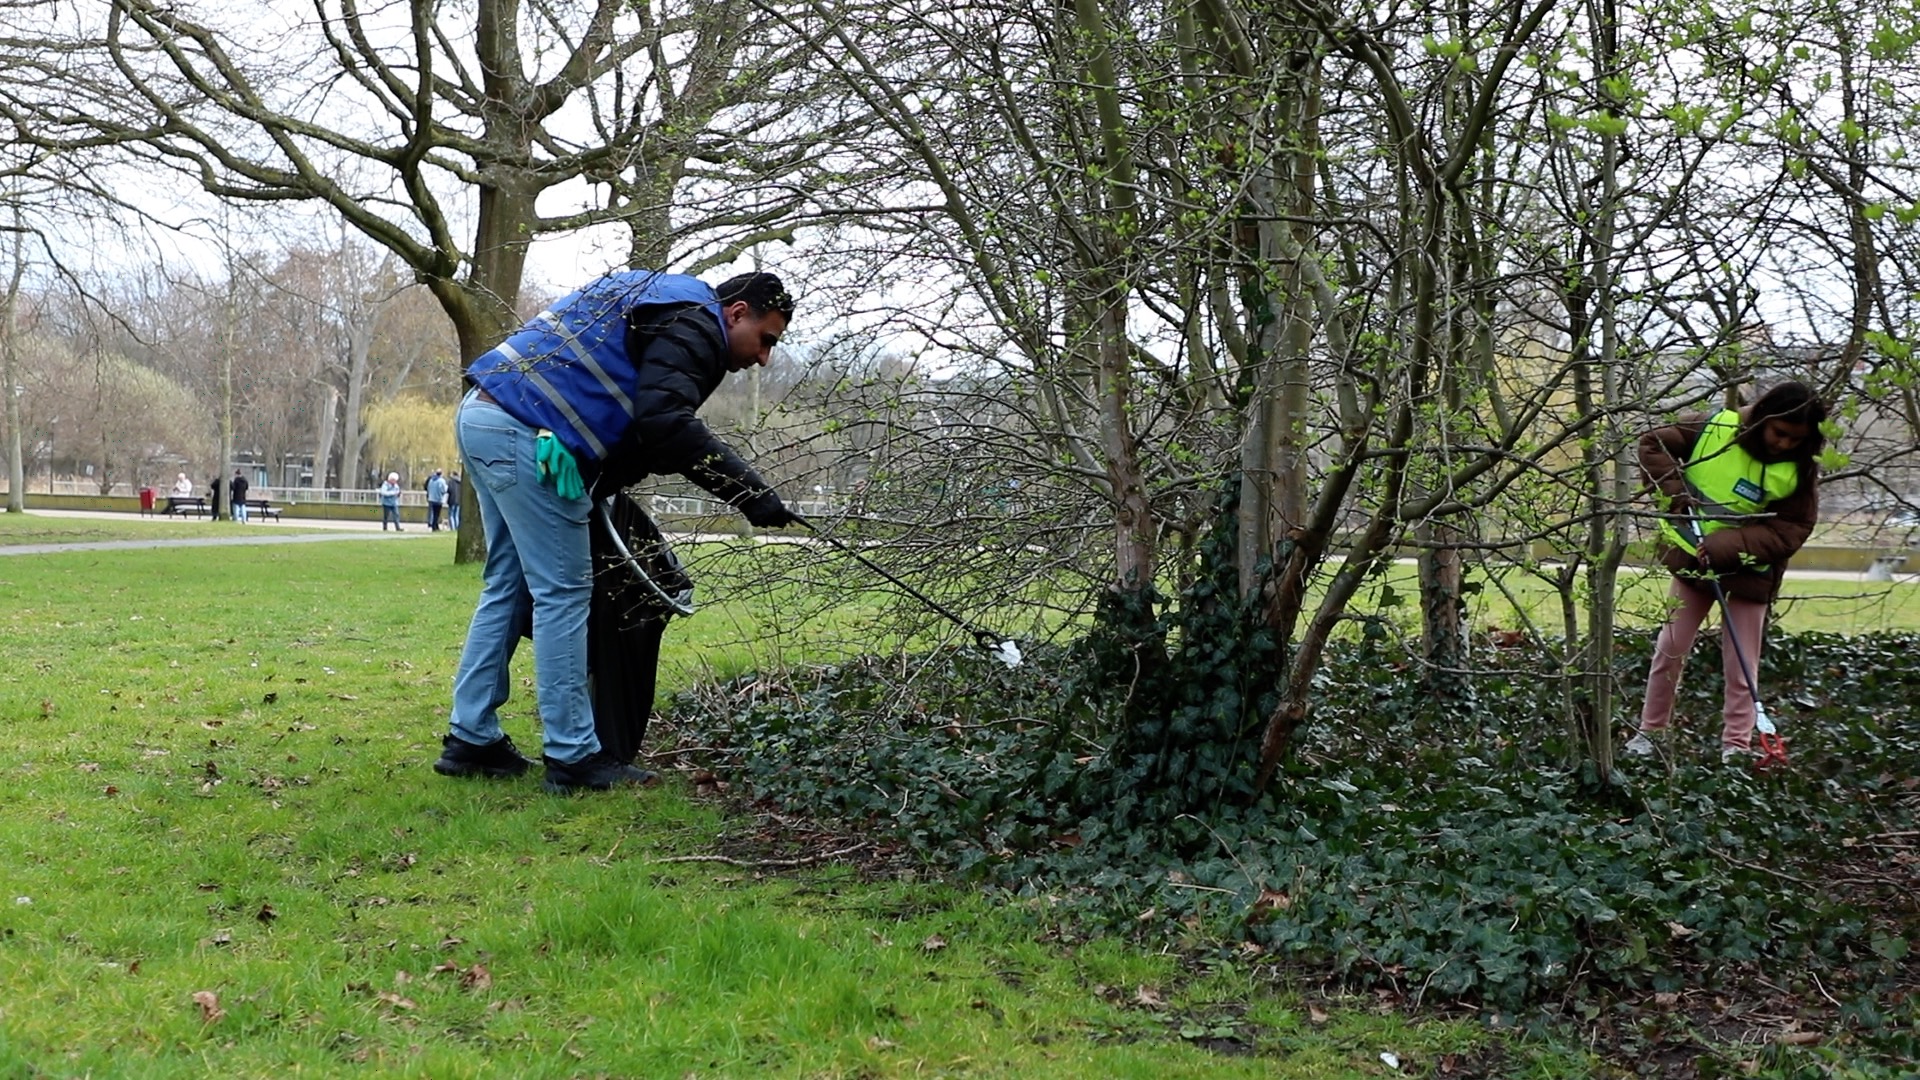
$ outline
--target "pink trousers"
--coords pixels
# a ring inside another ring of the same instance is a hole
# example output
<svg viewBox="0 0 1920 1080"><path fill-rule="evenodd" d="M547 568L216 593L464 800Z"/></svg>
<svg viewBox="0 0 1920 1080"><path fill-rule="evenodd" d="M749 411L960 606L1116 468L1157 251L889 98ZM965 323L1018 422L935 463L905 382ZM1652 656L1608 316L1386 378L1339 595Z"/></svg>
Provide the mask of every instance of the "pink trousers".
<svg viewBox="0 0 1920 1080"><path fill-rule="evenodd" d="M1678 604L1658 636L1652 658L1640 726L1642 732L1659 732L1669 728L1676 690L1687 655L1691 650L1702 622L1716 603L1708 587L1693 587L1674 579L1668 595ZM1737 652L1728 632L1736 634L1756 685L1767 605L1729 597L1721 629L1724 688L1722 748L1749 749L1755 724L1755 707L1748 680L1742 676Z"/></svg>

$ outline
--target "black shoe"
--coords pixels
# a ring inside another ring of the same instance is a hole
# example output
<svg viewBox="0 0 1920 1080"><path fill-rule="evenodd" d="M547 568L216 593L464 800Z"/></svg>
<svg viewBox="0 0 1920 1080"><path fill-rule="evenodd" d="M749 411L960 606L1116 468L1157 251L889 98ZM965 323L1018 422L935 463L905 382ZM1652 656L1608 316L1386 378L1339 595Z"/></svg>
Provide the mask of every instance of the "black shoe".
<svg viewBox="0 0 1920 1080"><path fill-rule="evenodd" d="M618 761L603 752L596 752L576 762L564 763L550 757L543 757L546 770L544 789L553 794L569 794L581 790L603 791L616 787L650 787L659 783L660 778L657 773Z"/></svg>
<svg viewBox="0 0 1920 1080"><path fill-rule="evenodd" d="M438 774L449 776L484 776L492 778L509 778L523 776L534 764L519 752L509 737L504 736L495 742L483 745L471 743L449 734L443 737L443 752L433 767Z"/></svg>

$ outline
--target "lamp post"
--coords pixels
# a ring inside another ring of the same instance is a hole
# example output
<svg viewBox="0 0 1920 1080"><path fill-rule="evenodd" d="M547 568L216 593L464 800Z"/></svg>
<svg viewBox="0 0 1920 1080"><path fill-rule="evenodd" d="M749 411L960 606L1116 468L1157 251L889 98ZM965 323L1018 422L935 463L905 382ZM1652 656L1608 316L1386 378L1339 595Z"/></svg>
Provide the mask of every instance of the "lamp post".
<svg viewBox="0 0 1920 1080"><path fill-rule="evenodd" d="M56 416L49 419L48 458L48 483L47 492L50 496L54 494L54 479L55 469L57 424L60 419Z"/></svg>

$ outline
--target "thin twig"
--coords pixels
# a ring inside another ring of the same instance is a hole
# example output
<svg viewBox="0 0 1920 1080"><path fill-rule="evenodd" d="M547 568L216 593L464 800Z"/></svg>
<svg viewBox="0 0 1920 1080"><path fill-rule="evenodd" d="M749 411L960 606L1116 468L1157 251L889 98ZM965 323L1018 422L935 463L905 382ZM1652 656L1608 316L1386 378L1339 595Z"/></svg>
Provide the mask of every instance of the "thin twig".
<svg viewBox="0 0 1920 1080"><path fill-rule="evenodd" d="M651 860L656 863L720 863L741 868L756 869L792 868L810 865L851 854L871 846L869 842L862 842L846 848L793 859L746 860L723 855L712 854L665 857Z"/></svg>
<svg viewBox="0 0 1920 1080"><path fill-rule="evenodd" d="M1805 886L1812 885L1806 879L1781 871L1760 865L1736 859L1724 852L1708 846L1709 851L1731 865L1767 874Z"/></svg>

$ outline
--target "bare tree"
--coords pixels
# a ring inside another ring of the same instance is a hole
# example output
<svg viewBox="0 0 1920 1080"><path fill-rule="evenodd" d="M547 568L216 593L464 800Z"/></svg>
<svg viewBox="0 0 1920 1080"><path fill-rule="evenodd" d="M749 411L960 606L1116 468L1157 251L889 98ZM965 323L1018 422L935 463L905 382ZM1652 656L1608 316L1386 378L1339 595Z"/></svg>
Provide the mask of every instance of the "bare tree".
<svg viewBox="0 0 1920 1080"><path fill-rule="evenodd" d="M50 154L108 145L182 173L220 199L257 203L318 202L391 253L437 297L458 335L461 357L474 358L512 329L528 248L538 237L611 222L627 228L633 260L727 259L809 204L808 187L784 177L749 191L738 178L803 170L820 157L794 103L806 100L784 36L767 34L768 22L740 4L635 5L605 0L586 6L523 5L519 0L481 0L466 10L414 4L396 21L396 10L322 1L306 17L271 8L234 12L132 0L113 0L97 27L78 14L45 28L43 10L28 11L15 30L41 54L61 56L45 93L7 102L16 132ZM727 182L719 197L689 203L694 212L677 219L671 211L682 191L701 192L703 179ZM475 558L482 544L475 513L461 531L458 558Z"/></svg>

